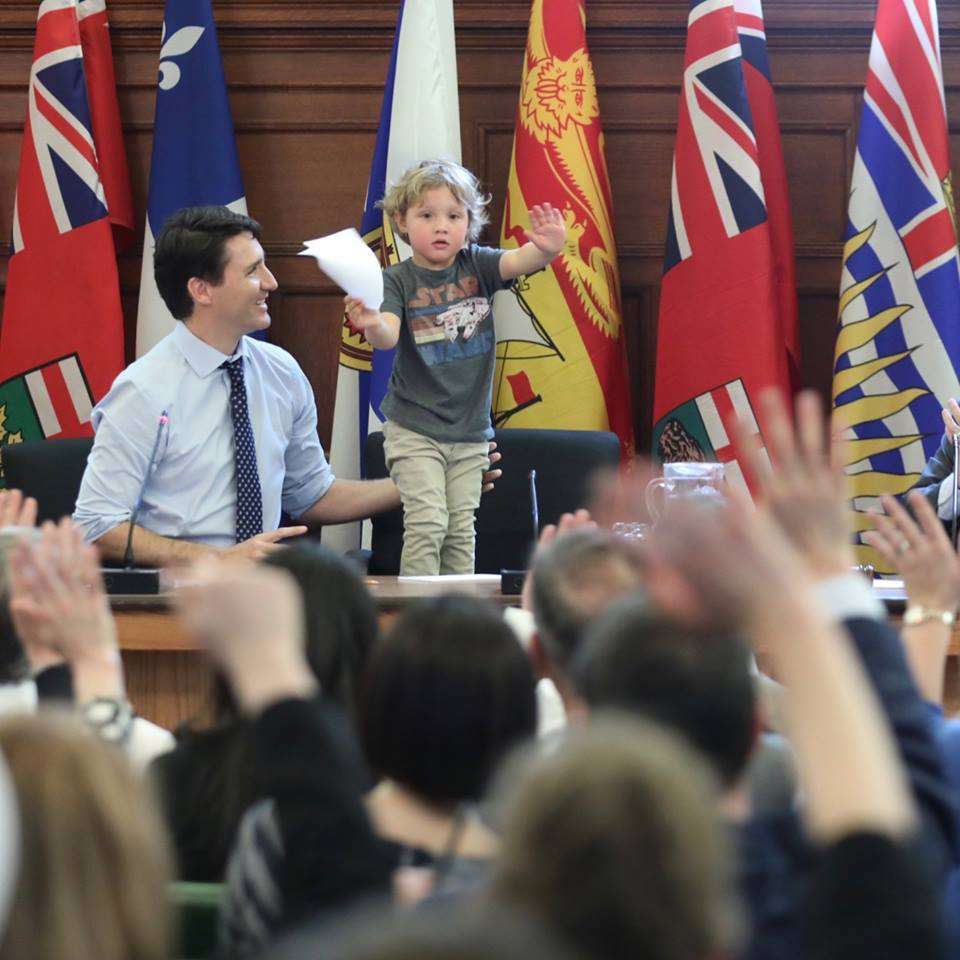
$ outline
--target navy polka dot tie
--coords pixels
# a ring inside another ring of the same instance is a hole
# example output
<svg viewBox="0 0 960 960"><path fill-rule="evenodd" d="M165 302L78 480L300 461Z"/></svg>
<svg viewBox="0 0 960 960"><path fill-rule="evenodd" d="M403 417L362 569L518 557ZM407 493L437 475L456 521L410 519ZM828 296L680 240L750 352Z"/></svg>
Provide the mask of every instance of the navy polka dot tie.
<svg viewBox="0 0 960 960"><path fill-rule="evenodd" d="M230 407L234 430L235 451L235 466L237 493L236 516L236 542L240 543L263 532L262 519L262 493L257 467L255 444L249 417L242 356L231 362L225 362L220 366L227 371L230 379Z"/></svg>

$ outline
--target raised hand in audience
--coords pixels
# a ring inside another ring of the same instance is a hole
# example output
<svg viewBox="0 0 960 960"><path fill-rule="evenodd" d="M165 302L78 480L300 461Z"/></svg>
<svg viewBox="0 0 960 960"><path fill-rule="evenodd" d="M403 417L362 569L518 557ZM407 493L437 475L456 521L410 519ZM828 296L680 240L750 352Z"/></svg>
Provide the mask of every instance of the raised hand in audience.
<svg viewBox="0 0 960 960"><path fill-rule="evenodd" d="M709 618L711 610L722 625L739 622L756 646L770 654L787 689L785 701L789 731L807 801L805 809L808 828L816 840L831 841L851 831L867 829L898 836L915 826L915 812L885 718L847 637L819 600L813 584L824 568L812 568L769 514L754 509L745 496L732 491L730 506L710 511L682 508L672 511L669 530L660 525L648 547L652 564L671 567L676 577L685 579Z"/></svg>
<svg viewBox="0 0 960 960"><path fill-rule="evenodd" d="M819 396L814 391L804 391L797 396L793 425L780 391L772 389L760 394L759 406L766 444L773 465L764 457L757 443L756 434L742 420L736 433L738 452L747 471L754 476L758 501L800 553L814 576L823 579L848 573L855 564L851 541L849 498L844 470L843 439L838 431L830 431Z"/></svg>
<svg viewBox="0 0 960 960"><path fill-rule="evenodd" d="M176 591L176 605L185 628L206 650L225 675L242 710L251 716L280 699L308 697L316 691L316 681L308 666L304 650L304 617L301 597L293 578L283 570L269 567L237 564L207 559L193 567L189 581Z"/></svg>
<svg viewBox="0 0 960 960"><path fill-rule="evenodd" d="M56 525L49 521L43 525L39 542L20 541L12 558L10 581L11 591L10 608L15 627L35 671L64 660L71 666L76 701L82 704L98 697L120 698L124 697L124 683L115 625L101 579L97 551L84 542L79 530L66 516Z"/></svg>
<svg viewBox="0 0 960 960"><path fill-rule="evenodd" d="M874 547L903 578L911 609L916 618L907 615L902 632L902 638L914 677L924 697L934 703L942 702L944 674L953 618L960 603L960 562L941 523L928 500L920 492L913 492L908 499L917 521L892 497L884 496L881 501L886 514L874 514L875 530L864 533L864 540Z"/></svg>
<svg viewBox="0 0 960 960"><path fill-rule="evenodd" d="M24 497L21 491L16 489L0 490L0 528L12 526L21 527L35 527L37 516L37 501L31 497Z"/></svg>

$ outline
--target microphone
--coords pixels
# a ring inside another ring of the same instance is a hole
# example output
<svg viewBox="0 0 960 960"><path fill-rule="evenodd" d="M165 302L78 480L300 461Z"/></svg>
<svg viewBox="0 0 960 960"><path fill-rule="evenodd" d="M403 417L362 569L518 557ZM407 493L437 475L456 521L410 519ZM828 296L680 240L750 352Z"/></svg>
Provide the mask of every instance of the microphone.
<svg viewBox="0 0 960 960"><path fill-rule="evenodd" d="M532 533L533 538L530 553L531 558L536 548L540 533L539 524L539 505L536 481L536 469L532 469L528 472ZM516 596L521 594L527 571L501 569L501 594L507 596Z"/></svg>
<svg viewBox="0 0 960 960"><path fill-rule="evenodd" d="M146 488L155 463L163 428L169 424L169 417L165 409L159 417L156 434L146 470L130 519L127 541L121 568L103 568L102 572L106 593L111 594L159 594L159 569L137 569L134 565L133 536L135 527L141 511Z"/></svg>

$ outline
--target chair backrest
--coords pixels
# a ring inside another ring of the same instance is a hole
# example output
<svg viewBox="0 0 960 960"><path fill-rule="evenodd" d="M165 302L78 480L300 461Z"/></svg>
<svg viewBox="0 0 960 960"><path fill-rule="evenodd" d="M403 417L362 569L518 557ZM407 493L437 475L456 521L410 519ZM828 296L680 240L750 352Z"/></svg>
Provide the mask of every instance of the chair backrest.
<svg viewBox="0 0 960 960"><path fill-rule="evenodd" d="M529 471L535 468L541 527L555 522L562 513L579 509L587 504L591 476L598 468L618 466L621 452L617 436L610 432L570 430L541 430L516 428L496 430L495 439L503 456L503 475L492 492L483 495L477 517L476 571L480 573L498 573L503 569L525 569L533 540ZM403 528L402 509L373 517L369 573L382 575L397 574L399 567ZM365 465L367 478L387 477L383 451L382 433L368 435L365 447Z"/></svg>
<svg viewBox="0 0 960 960"><path fill-rule="evenodd" d="M73 513L82 478L93 442L92 438L79 438L32 441L6 445L1 449L5 487L20 489L25 495L35 497L38 503L38 521L56 520L65 515Z"/></svg>

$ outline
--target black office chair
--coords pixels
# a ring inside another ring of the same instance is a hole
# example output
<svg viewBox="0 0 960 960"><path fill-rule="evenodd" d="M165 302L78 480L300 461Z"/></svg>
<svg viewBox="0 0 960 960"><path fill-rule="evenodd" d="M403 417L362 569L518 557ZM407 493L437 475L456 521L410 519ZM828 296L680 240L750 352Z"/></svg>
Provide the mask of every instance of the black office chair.
<svg viewBox="0 0 960 960"><path fill-rule="evenodd" d="M530 550L534 541L529 475L531 468L536 470L540 526L556 522L561 514L585 506L589 495L589 481L596 468L618 466L621 452L617 435L599 431L516 429L496 430L495 439L503 456L503 475L491 492L483 495L477 517L476 573L498 573L503 569L522 569L526 567ZM402 508L373 517L369 574L389 575L398 573L402 546L403 525ZM365 447L366 476L373 479L388 476L384 460L382 432L368 435Z"/></svg>
<svg viewBox="0 0 960 960"><path fill-rule="evenodd" d="M35 497L38 503L38 521L58 520L63 516L73 513L82 478L93 442L93 438L79 438L32 441L6 445L1 448L5 487L20 489L25 495Z"/></svg>

